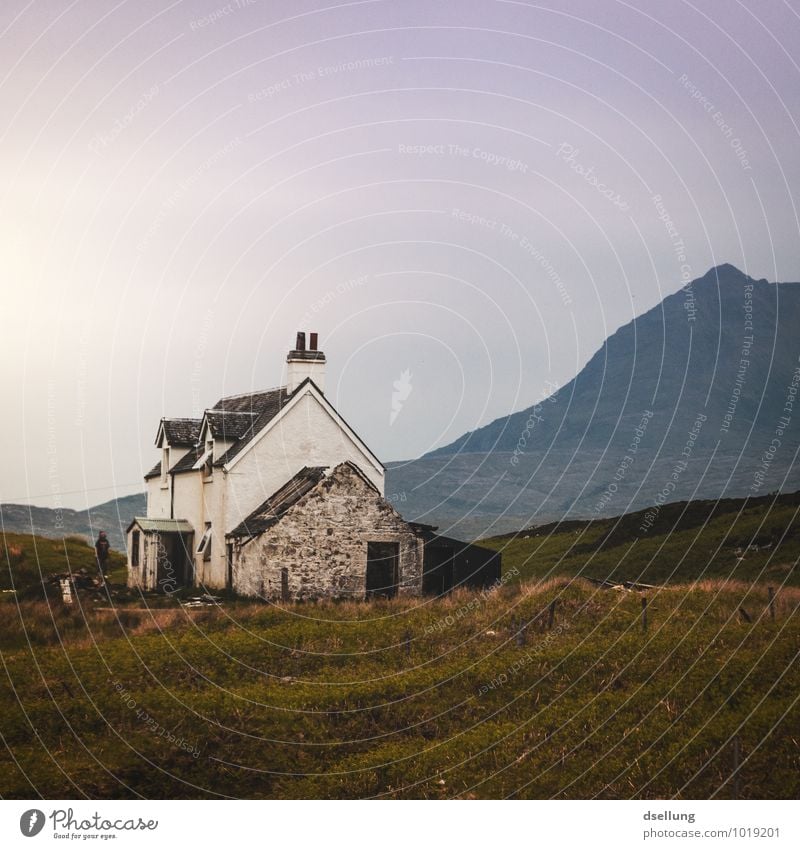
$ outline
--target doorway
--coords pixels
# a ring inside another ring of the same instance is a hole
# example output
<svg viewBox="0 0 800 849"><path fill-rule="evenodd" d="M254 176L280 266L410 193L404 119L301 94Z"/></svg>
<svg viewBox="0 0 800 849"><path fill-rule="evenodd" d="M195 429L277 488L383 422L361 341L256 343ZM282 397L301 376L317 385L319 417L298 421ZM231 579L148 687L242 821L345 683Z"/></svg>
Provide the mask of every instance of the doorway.
<svg viewBox="0 0 800 849"><path fill-rule="evenodd" d="M157 590L167 594L171 594L182 588L193 585L194 581L194 574L192 558L192 534L187 533L163 532L157 535Z"/></svg>
<svg viewBox="0 0 800 849"><path fill-rule="evenodd" d="M393 598L397 595L399 579L399 543L383 542L367 542L366 594L366 598Z"/></svg>

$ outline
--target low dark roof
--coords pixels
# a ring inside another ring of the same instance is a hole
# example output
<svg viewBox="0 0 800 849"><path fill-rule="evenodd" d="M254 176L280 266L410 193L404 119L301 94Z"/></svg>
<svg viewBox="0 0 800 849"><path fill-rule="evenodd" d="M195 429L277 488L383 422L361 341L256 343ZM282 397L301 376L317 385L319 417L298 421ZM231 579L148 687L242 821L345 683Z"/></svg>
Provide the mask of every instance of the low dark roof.
<svg viewBox="0 0 800 849"><path fill-rule="evenodd" d="M234 537L252 536L263 532L280 520L290 508L300 501L325 476L325 467L305 467L293 477L257 508L227 535Z"/></svg>
<svg viewBox="0 0 800 849"><path fill-rule="evenodd" d="M162 421L167 442L172 446L194 446L198 440L201 422L201 419L187 418L164 418Z"/></svg>

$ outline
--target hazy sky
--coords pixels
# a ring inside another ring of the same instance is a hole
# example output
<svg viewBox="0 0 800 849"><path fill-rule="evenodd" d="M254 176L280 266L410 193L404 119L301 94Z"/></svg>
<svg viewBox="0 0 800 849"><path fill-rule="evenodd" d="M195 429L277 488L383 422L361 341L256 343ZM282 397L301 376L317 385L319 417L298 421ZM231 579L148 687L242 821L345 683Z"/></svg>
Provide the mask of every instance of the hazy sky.
<svg viewBox="0 0 800 849"><path fill-rule="evenodd" d="M2 500L82 507L142 489L141 476L157 459L153 441L161 415L197 415L220 396L278 385L296 329L318 331L328 358L328 396L384 461L416 456L500 415L528 406L571 378L610 333L713 265L729 261L757 278L800 280L797 209L791 190L800 183L800 2L558 2L370 0L338 4L302 0L21 2L5 0L0 7L0 248L2 259ZM411 394L390 426L392 386L409 369Z"/></svg>

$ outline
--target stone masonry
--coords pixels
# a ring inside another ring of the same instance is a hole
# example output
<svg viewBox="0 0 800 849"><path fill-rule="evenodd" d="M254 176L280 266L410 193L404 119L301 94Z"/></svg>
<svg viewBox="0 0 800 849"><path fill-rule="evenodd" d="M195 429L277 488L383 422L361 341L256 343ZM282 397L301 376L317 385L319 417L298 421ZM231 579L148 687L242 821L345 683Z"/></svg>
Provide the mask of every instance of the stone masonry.
<svg viewBox="0 0 800 849"><path fill-rule="evenodd" d="M237 594L275 600L306 600L322 598L341 598L364 599L366 588L367 542L399 543L398 591L399 595L418 595L422 593L423 541L419 533L398 514L369 481L350 464L345 463L338 466L270 527L254 538L233 540L232 587Z"/></svg>

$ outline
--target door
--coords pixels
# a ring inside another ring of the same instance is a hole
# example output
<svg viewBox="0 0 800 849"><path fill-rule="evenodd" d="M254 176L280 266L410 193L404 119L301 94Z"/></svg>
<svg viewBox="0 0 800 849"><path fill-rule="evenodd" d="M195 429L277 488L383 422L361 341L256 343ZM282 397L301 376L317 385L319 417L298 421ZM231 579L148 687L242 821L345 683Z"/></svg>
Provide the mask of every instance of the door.
<svg viewBox="0 0 800 849"><path fill-rule="evenodd" d="M382 597L391 599L397 595L399 578L399 543L381 542L367 542L366 599Z"/></svg>

